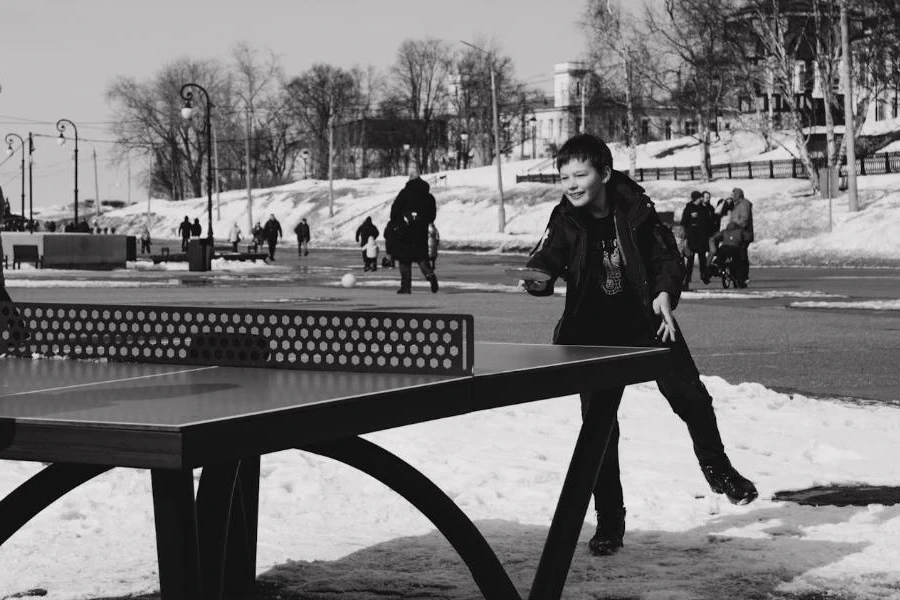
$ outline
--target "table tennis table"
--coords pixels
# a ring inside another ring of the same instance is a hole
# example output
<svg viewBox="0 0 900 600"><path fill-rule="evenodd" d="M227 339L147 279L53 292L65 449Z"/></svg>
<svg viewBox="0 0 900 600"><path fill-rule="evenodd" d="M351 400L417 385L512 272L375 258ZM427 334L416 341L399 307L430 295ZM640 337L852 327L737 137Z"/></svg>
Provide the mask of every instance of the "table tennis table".
<svg viewBox="0 0 900 600"><path fill-rule="evenodd" d="M667 350L655 348L623 348L475 342L471 315L328 311L0 303L0 459L42 461L48 465L0 501L0 545L57 498L113 467L144 468L151 472L161 599L214 599L252 591L255 584L260 455L294 448L339 460L383 482L422 512L448 540L466 564L485 599L522 598L480 531L451 499L414 467L359 435L440 418L654 379L667 362ZM593 404L586 411L528 598L544 600L560 598L618 405ZM203 468L195 495L192 469Z"/></svg>

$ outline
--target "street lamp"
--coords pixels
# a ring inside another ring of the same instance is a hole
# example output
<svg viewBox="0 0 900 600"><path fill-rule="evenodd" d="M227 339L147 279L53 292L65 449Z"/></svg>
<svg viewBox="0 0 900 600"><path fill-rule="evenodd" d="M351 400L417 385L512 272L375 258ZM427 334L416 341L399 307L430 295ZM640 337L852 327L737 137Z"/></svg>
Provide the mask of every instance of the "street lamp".
<svg viewBox="0 0 900 600"><path fill-rule="evenodd" d="M536 158L536 125L537 121L536 116L532 116L530 120L531 125L532 141L532 150L531 157L532 159Z"/></svg>
<svg viewBox="0 0 900 600"><path fill-rule="evenodd" d="M59 132L58 142L60 146L64 145L66 140L64 133L66 128L65 123L69 124L72 128L74 132L75 145L74 152L74 161L75 165L74 172L74 224L76 231L79 223L78 214L78 140L79 140L77 128L71 120L63 118L57 121L56 126Z"/></svg>
<svg viewBox="0 0 900 600"><path fill-rule="evenodd" d="M405 168L405 172L408 176L409 168L409 156L410 144L403 144Z"/></svg>
<svg viewBox="0 0 900 600"><path fill-rule="evenodd" d="M20 145L22 157L21 160L21 214L24 219L25 211L25 140L19 135L15 133L10 133L6 135L5 140L8 146L7 153L8 155L12 155L14 151L12 143L13 139L18 139Z"/></svg>
<svg viewBox="0 0 900 600"><path fill-rule="evenodd" d="M181 109L181 114L184 119L189 121L192 119L194 112L192 105L193 93L189 88L195 88L203 93L205 101L206 108L205 115L206 140L207 144L207 175L208 219L207 238L211 252L213 247L212 206L212 150L211 133L212 129L211 124L211 110L214 106L211 102L207 90L198 84L194 83L188 83L183 85L180 91L180 96L185 102L185 106Z"/></svg>
<svg viewBox="0 0 900 600"><path fill-rule="evenodd" d="M496 86L495 73L493 61L493 53L483 49L465 41L460 42L488 56L491 81L493 120L494 142L494 152L497 163L497 180L499 195L498 217L499 233L505 232L505 219L504 196L502 182L502 176L500 146L499 131L499 119Z"/></svg>
<svg viewBox="0 0 900 600"><path fill-rule="evenodd" d="M34 229L33 214L33 157L34 149L33 136L32 132L28 132L28 152L29 158L28 163L29 195L29 232L33 233ZM23 219L24 217L24 209L23 211Z"/></svg>
<svg viewBox="0 0 900 600"><path fill-rule="evenodd" d="M463 169L467 169L468 157L469 157L467 139L468 141L468 133L464 132L460 134L462 146Z"/></svg>

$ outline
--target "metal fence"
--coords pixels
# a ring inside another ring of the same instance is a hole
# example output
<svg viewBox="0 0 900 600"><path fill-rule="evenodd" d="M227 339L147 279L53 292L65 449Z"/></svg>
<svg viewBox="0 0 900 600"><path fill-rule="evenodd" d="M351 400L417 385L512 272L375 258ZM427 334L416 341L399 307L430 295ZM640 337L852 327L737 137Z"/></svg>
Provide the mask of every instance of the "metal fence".
<svg viewBox="0 0 900 600"><path fill-rule="evenodd" d="M781 159L783 160L755 161L712 165L712 177L720 179L751 179L808 178L807 167L798 159ZM698 166L683 167L638 168L633 179L641 182L651 180L679 180L690 181L702 179L702 169ZM900 152L875 154L857 159L855 172L859 175L870 175L900 173ZM559 173L552 173L531 173L516 176L516 182L559 183ZM841 166L841 176L847 176L846 161ZM630 174L627 169L623 173Z"/></svg>

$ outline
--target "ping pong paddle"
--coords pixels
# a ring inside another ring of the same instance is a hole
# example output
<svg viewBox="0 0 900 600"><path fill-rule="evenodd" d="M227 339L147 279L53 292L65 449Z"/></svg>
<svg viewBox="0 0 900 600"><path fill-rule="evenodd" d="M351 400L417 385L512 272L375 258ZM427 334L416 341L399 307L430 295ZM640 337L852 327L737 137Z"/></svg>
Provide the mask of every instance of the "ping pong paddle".
<svg viewBox="0 0 900 600"><path fill-rule="evenodd" d="M543 270L527 267L510 267L505 269L505 273L510 276L520 280L543 282L549 281L551 277L550 274Z"/></svg>

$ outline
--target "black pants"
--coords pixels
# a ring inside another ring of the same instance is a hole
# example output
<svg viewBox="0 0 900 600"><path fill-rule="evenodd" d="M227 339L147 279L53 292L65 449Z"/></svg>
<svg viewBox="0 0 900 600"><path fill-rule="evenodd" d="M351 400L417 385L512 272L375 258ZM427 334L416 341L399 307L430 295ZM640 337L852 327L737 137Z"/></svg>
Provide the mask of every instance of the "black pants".
<svg viewBox="0 0 900 600"><path fill-rule="evenodd" d="M186 252L188 247L190 238L188 237L183 237L182 240L182 252Z"/></svg>
<svg viewBox="0 0 900 600"><path fill-rule="evenodd" d="M694 264L694 259L695 253L699 258L699 267L701 279L705 280L707 277L707 259L706 250L693 250L689 249L686 256L684 286L685 288L689 287L692 275Z"/></svg>
<svg viewBox="0 0 900 600"><path fill-rule="evenodd" d="M1 285L0 286L0 302L12 302L12 301L5 287Z"/></svg>
<svg viewBox="0 0 900 600"><path fill-rule="evenodd" d="M735 263L735 274L739 282L744 283L749 279L749 270L750 268L748 251L749 243L744 243L739 247L739 251Z"/></svg>
<svg viewBox="0 0 900 600"><path fill-rule="evenodd" d="M670 348L670 359L669 368L657 378L657 386L674 412L686 423L693 445L694 453L701 465L721 461L726 457L712 404L712 398L699 378L699 372L676 322L677 341L663 344L635 343L629 345L642 346L654 345ZM623 492L621 482L618 451L619 425L616 420L594 490L595 510L613 510L624 506ZM580 394L583 414L589 402L620 402L624 389L622 387Z"/></svg>
<svg viewBox="0 0 900 600"><path fill-rule="evenodd" d="M141 243L141 253L150 253L151 249L151 242L148 240L143 240L142 238Z"/></svg>
<svg viewBox="0 0 900 600"><path fill-rule="evenodd" d="M277 240L268 240L268 245L269 251L268 249L270 259L274 259L275 251L277 243Z"/></svg>
<svg viewBox="0 0 900 600"><path fill-rule="evenodd" d="M399 263L399 268L401 279L401 289L411 290L412 261L397 259ZM428 258L416 261L423 275L426 279L430 279L433 275L433 271L431 268Z"/></svg>

